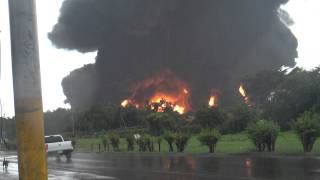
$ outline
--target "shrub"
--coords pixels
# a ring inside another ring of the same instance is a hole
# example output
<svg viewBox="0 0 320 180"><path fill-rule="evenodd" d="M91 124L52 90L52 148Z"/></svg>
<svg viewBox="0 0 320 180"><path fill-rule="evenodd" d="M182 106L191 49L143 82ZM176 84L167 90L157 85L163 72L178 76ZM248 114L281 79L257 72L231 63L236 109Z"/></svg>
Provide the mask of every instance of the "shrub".
<svg viewBox="0 0 320 180"><path fill-rule="evenodd" d="M137 143L139 147L139 151L144 151L142 152L149 151L151 152L154 151L153 141L151 136L146 134L142 135L138 140L137 138Z"/></svg>
<svg viewBox="0 0 320 180"><path fill-rule="evenodd" d="M127 145L127 150L130 151L134 151L134 145L135 139L133 135L132 134L128 134L126 137Z"/></svg>
<svg viewBox="0 0 320 180"><path fill-rule="evenodd" d="M253 142L256 148L259 152L263 151L267 148L269 152L274 151L275 151L275 143L278 135L280 131L280 129L279 125L271 121L264 120L260 120L256 122L251 124L247 127L247 132L249 137Z"/></svg>
<svg viewBox="0 0 320 180"><path fill-rule="evenodd" d="M198 139L201 143L201 144L205 145L209 147L209 153L214 153L215 148L217 143L221 136L220 132L218 130L214 129L206 129L202 130L198 137Z"/></svg>
<svg viewBox="0 0 320 180"><path fill-rule="evenodd" d="M187 144L189 139L190 139L190 135L186 134L179 133L175 135L175 142L177 149L178 152L183 152Z"/></svg>
<svg viewBox="0 0 320 180"><path fill-rule="evenodd" d="M158 145L158 151L160 152L161 151L161 147L162 137L160 136L158 137L156 137L156 141Z"/></svg>
<svg viewBox="0 0 320 180"><path fill-rule="evenodd" d="M106 152L108 143L108 139L107 135L102 135L101 137L101 141L104 148L104 152L105 150Z"/></svg>
<svg viewBox="0 0 320 180"><path fill-rule="evenodd" d="M136 142L139 148L139 151L146 151L146 147L144 139L144 135L140 135L138 136L140 137L136 138Z"/></svg>
<svg viewBox="0 0 320 180"><path fill-rule="evenodd" d="M154 150L153 140L152 136L151 136L147 134L146 133L143 137L143 141L145 142L146 150L150 151L151 152L155 151Z"/></svg>
<svg viewBox="0 0 320 180"><path fill-rule="evenodd" d="M120 138L119 134L113 131L114 132L109 133L109 134L108 136L114 151L119 151L119 148Z"/></svg>
<svg viewBox="0 0 320 180"><path fill-rule="evenodd" d="M293 126L295 131L297 134L303 146L304 152L311 152L312 149L315 142L317 138L320 134L320 115L310 112L305 112L295 121Z"/></svg>
<svg viewBox="0 0 320 180"><path fill-rule="evenodd" d="M77 142L75 138L72 138L71 141L72 146L75 150Z"/></svg>
<svg viewBox="0 0 320 180"><path fill-rule="evenodd" d="M173 144L175 140L175 134L169 131L165 132L165 133L163 137L167 142L169 146L169 152L173 152Z"/></svg>

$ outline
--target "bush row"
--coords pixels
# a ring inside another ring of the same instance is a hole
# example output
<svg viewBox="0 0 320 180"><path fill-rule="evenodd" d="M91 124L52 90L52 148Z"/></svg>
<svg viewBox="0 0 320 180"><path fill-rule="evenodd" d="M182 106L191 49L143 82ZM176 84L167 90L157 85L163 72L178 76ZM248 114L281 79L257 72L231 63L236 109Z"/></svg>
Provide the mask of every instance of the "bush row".
<svg viewBox="0 0 320 180"><path fill-rule="evenodd" d="M175 146L177 152L184 152L184 151L192 134L182 132L164 131L163 135L159 136L153 136L146 134L134 133L134 130L127 133L123 133L127 143L127 151L134 151L135 145L136 144L141 152L149 151L151 152L155 151L155 146L157 146L158 151L161 151L161 143L164 139L169 147L169 152L173 152ZM262 119L249 124L246 129L249 138L252 141L258 152L265 151L274 152L276 141L280 131L280 126L276 123L272 121ZM293 128L302 144L305 153L311 151L316 140L320 135L320 115L315 113L305 112L293 123ZM201 144L206 145L208 148L210 153L213 153L218 142L221 136L220 132L216 129L212 128L206 128L201 130L197 137ZM120 136L118 132L112 131L103 136L102 137L102 143L105 149L110 144L114 151L119 151Z"/></svg>

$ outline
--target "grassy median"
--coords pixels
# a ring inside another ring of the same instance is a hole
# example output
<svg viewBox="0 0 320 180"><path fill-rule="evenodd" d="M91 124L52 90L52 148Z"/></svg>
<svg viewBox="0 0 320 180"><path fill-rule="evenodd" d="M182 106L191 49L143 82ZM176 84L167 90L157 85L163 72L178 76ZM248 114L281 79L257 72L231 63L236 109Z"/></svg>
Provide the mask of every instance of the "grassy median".
<svg viewBox="0 0 320 180"><path fill-rule="evenodd" d="M251 141L244 132L239 134L223 135L217 145L216 149L216 153L223 154L237 154L253 152L256 151ZM276 146L276 153L281 154L302 154L303 150L302 146L296 135L292 132L281 132L277 139ZM99 152L99 143L102 152L104 149L100 138L76 138L76 151L85 152ZM184 153L208 153L208 147L203 145L198 141L197 136L193 136L189 141ZM125 139L121 137L120 144L120 152L127 152L127 144ZM318 139L314 146L312 153L316 154L320 154L320 142ZM168 147L167 142L163 140L161 144L161 153L168 153ZM155 142L154 145L156 154L158 151L158 146ZM136 144L134 152L138 152L138 148ZM110 151L112 151L112 148L110 144Z"/></svg>

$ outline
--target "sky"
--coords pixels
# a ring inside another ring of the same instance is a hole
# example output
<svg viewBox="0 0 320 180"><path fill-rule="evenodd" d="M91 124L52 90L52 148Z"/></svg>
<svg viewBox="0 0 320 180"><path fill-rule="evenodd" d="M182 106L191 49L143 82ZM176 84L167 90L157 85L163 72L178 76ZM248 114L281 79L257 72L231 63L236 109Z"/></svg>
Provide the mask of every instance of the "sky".
<svg viewBox="0 0 320 180"><path fill-rule="evenodd" d="M69 104L64 104L65 97L62 90L61 81L66 76L73 70L89 63L94 63L96 52L83 54L76 51L71 51L56 49L52 44L47 37L47 33L51 31L52 27L57 21L59 14L59 10L63 0L36 0L37 8L38 34L41 72L43 105L44 111L53 110L59 107L70 108ZM320 65L320 61L317 54L320 49L317 43L320 42L320 21L318 20L320 16L320 0L291 0L282 8L288 11L295 23L290 28L298 39L299 44L298 48L299 58L296 59L297 65L306 69L310 69ZM7 0L4 0L0 2L0 21L1 57L0 97L2 107L2 113L6 116L14 116L13 92L12 81L11 60L10 37L8 10Z"/></svg>

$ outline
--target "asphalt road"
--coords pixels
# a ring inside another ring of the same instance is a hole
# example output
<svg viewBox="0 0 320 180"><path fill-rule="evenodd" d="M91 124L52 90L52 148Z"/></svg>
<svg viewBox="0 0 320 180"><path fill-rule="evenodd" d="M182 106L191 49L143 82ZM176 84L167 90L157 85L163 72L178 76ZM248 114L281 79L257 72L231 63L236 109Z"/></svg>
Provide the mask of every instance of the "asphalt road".
<svg viewBox="0 0 320 180"><path fill-rule="evenodd" d="M59 159L52 157L48 157L49 179L54 180L85 179L119 179L142 180L188 180L207 179L230 180L240 180L244 179L259 180L275 179L292 180L320 180L320 158L314 156L310 157L298 156L298 157L262 155L258 155L254 154L229 156L225 155L191 155L171 154L167 155L147 154L131 154L103 153L99 154L95 153L74 153L70 162L63 157ZM18 170L16 156L13 154L6 154L6 157L11 161L7 170L0 169L0 179L10 180L11 179L18 179ZM4 154L0 154L0 162L2 161Z"/></svg>

